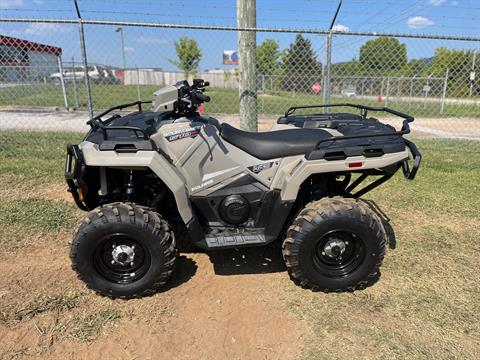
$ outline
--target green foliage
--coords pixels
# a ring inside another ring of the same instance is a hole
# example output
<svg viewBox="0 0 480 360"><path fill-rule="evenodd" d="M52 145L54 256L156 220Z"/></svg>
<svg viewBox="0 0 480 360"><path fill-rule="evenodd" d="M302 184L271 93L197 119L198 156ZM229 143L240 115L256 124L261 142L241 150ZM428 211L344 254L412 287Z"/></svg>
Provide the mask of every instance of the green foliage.
<svg viewBox="0 0 480 360"><path fill-rule="evenodd" d="M360 63L365 71L369 74L374 74L389 75L399 70L407 64L407 52L406 45L399 42L399 40L395 38L383 36L373 40L367 41L360 49Z"/></svg>
<svg viewBox="0 0 480 360"><path fill-rule="evenodd" d="M282 87L284 90L298 92L309 92L313 83L321 81L322 73L321 65L317 60L317 56L312 47L310 39L306 39L298 33L295 40L288 48L282 60Z"/></svg>
<svg viewBox="0 0 480 360"><path fill-rule="evenodd" d="M464 80L468 79L468 76L471 68L473 52L469 50L468 51L453 49L451 50L444 47L440 47L435 50L435 55L432 66L432 69L434 76L444 76L447 69L448 68L451 76L455 75L458 79L460 74L464 75Z"/></svg>
<svg viewBox="0 0 480 360"><path fill-rule="evenodd" d="M176 66L184 72L186 77L196 72L200 61L202 56L202 53L195 39L191 39L187 37L182 37L175 43L175 47L178 58L178 60L170 60L171 63Z"/></svg>
<svg viewBox="0 0 480 360"><path fill-rule="evenodd" d="M468 51L453 49L448 49L444 47L440 47L435 50L435 55L432 66L432 71L435 76L445 76L447 68L449 72L448 85L448 93L452 96L467 96L469 91L469 74L470 74L473 57L473 52L469 50Z"/></svg>
<svg viewBox="0 0 480 360"><path fill-rule="evenodd" d="M424 77L429 75L430 67L430 65L426 63L427 62L420 60L416 59L410 61L406 64L399 70L397 74L398 76L411 77Z"/></svg>
<svg viewBox="0 0 480 360"><path fill-rule="evenodd" d="M280 53L279 49L279 45L276 41L271 39L266 39L261 45L257 46L256 53L257 74L262 75L270 75L274 74L277 70L279 66Z"/></svg>
<svg viewBox="0 0 480 360"><path fill-rule="evenodd" d="M356 60L354 59L350 61L333 64L332 65L332 75L335 76L358 76L362 71L361 64Z"/></svg>

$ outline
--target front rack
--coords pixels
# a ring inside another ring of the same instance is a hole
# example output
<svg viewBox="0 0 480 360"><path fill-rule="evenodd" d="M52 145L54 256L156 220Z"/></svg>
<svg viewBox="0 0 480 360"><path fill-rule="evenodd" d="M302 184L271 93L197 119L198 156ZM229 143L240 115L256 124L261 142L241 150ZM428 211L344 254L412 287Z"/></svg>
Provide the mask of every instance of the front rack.
<svg viewBox="0 0 480 360"><path fill-rule="evenodd" d="M115 110L120 110L137 105L138 111L142 112L142 104L152 103L152 101L136 101L134 102L118 105L106 110L89 120L86 124L90 125L93 131L100 130L102 131L104 140L108 139L107 131L114 130L123 130L132 131L136 134L141 132L143 140L148 140L149 136L147 132L143 129L137 127L127 126L106 126L112 121L121 116L117 114L112 116L104 121L102 121L102 117L106 115Z"/></svg>

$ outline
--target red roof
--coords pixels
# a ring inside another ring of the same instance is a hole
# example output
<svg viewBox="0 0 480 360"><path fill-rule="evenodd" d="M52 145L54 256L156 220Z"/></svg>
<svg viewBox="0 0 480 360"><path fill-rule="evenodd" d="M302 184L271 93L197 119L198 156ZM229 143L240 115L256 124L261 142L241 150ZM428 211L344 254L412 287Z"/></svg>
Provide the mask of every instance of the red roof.
<svg viewBox="0 0 480 360"><path fill-rule="evenodd" d="M26 49L33 51L48 53L58 56L62 54L62 49L58 47L37 43L26 40L0 35L0 44L4 45L9 46Z"/></svg>

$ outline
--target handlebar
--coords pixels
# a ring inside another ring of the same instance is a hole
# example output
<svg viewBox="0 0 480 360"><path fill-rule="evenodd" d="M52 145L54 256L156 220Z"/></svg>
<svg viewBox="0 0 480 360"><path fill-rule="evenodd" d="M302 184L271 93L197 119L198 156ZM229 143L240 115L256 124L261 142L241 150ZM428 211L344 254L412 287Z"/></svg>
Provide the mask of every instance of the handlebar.
<svg viewBox="0 0 480 360"><path fill-rule="evenodd" d="M199 91L192 93L192 95L196 98L194 99L199 100L195 102L201 103L204 102L208 102L212 99L209 96L205 95Z"/></svg>

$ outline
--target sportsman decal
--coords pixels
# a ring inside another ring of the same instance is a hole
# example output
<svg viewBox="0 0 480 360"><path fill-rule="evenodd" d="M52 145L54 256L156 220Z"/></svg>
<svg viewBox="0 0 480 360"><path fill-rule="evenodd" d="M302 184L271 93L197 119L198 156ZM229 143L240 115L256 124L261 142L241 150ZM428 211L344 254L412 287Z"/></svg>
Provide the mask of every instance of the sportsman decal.
<svg viewBox="0 0 480 360"><path fill-rule="evenodd" d="M187 128L181 129L166 133L164 136L170 142L187 138L192 138L196 137L199 133L201 128L202 128L202 125L197 125L199 126L195 126Z"/></svg>

